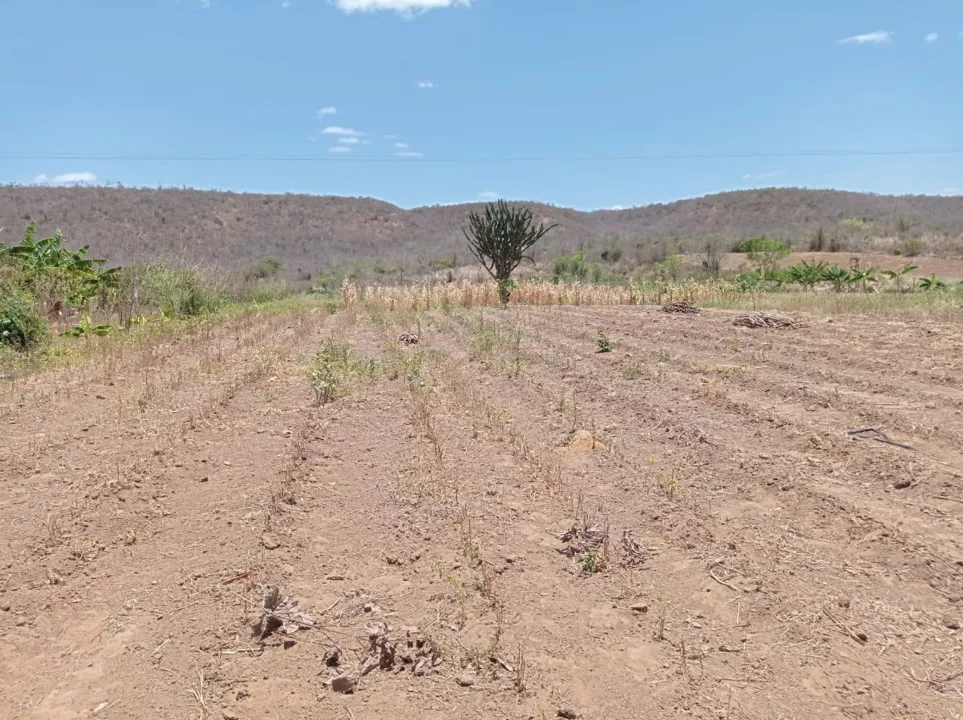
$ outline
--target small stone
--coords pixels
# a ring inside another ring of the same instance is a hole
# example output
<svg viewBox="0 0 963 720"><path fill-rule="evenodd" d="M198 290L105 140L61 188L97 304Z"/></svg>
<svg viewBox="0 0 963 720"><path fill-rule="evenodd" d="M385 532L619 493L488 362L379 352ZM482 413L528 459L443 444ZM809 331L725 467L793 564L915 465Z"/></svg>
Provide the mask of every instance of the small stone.
<svg viewBox="0 0 963 720"><path fill-rule="evenodd" d="M476 681L476 677L474 673L469 671L466 671L457 676L456 680L457 684L463 687L470 687L474 685Z"/></svg>
<svg viewBox="0 0 963 720"><path fill-rule="evenodd" d="M946 628L953 630L960 630L960 623L958 619L954 616L950 615L945 615L943 618L943 623Z"/></svg>
<svg viewBox="0 0 963 720"><path fill-rule="evenodd" d="M27 623L26 619L23 617L18 617L15 622L16 627L22 627L26 625Z"/></svg>
<svg viewBox="0 0 963 720"><path fill-rule="evenodd" d="M207 483L209 480L209 476L204 476L200 478L199 478L198 482L203 483Z"/></svg>
<svg viewBox="0 0 963 720"><path fill-rule="evenodd" d="M261 538L261 543L265 548L269 550L273 550L278 549L281 545L280 541L273 535L269 533L265 533Z"/></svg>
<svg viewBox="0 0 963 720"><path fill-rule="evenodd" d="M328 574L325 579L329 581L341 581L345 580L345 576L340 574Z"/></svg>
<svg viewBox="0 0 963 720"><path fill-rule="evenodd" d="M350 694L354 692L356 685L355 679L346 675L342 675L331 680L331 687L334 692L345 694Z"/></svg>
<svg viewBox="0 0 963 720"><path fill-rule="evenodd" d="M234 711L230 709L222 709L222 717L226 720L240 720L240 716Z"/></svg>
<svg viewBox="0 0 963 720"><path fill-rule="evenodd" d="M387 555L386 558L386 562L390 565L395 565L393 566L401 565L401 560L398 556L392 555Z"/></svg>
<svg viewBox="0 0 963 720"><path fill-rule="evenodd" d="M573 710L569 708L560 708L557 712L557 717L562 718L566 720L576 720L578 717L577 713Z"/></svg>
<svg viewBox="0 0 963 720"><path fill-rule="evenodd" d="M341 661L341 652L339 648L333 647L326 652L324 658L324 662L327 667L336 667L340 665Z"/></svg>
<svg viewBox="0 0 963 720"><path fill-rule="evenodd" d="M431 664L428 658L421 658L414 667L413 672L414 675L419 677L423 676L427 674L431 671Z"/></svg>
<svg viewBox="0 0 963 720"><path fill-rule="evenodd" d="M11 605L9 602L5 602L1 604L0 605L0 611L7 612L11 611Z"/></svg>
<svg viewBox="0 0 963 720"><path fill-rule="evenodd" d="M637 613L647 613L649 609L647 603L636 603L630 606L630 611Z"/></svg>
<svg viewBox="0 0 963 720"><path fill-rule="evenodd" d="M909 479L901 479L893 482L893 487L898 490L907 489L912 485L912 481Z"/></svg>

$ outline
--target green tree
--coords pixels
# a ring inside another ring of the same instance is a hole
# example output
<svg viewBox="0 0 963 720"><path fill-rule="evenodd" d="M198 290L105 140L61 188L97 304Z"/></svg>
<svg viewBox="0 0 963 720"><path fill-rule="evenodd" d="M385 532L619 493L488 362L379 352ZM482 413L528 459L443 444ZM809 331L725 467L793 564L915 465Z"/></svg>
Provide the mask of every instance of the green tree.
<svg viewBox="0 0 963 720"><path fill-rule="evenodd" d="M530 208L511 208L503 199L495 203L487 204L483 216L473 212L469 214L469 227L463 231L472 253L498 283L500 300L504 306L508 304L512 288L512 274L525 258L535 263L528 251L556 225L546 227L542 224L535 225Z"/></svg>
<svg viewBox="0 0 963 720"><path fill-rule="evenodd" d="M789 256L791 250L783 240L760 237L750 239L742 244L748 243L746 251L747 259L758 267L767 279L774 274L780 260Z"/></svg>

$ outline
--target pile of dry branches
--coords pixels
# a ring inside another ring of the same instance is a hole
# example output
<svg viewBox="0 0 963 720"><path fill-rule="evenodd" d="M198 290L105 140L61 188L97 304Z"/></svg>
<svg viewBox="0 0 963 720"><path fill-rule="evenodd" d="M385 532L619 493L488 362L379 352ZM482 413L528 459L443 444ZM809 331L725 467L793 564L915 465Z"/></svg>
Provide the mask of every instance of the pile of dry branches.
<svg viewBox="0 0 963 720"><path fill-rule="evenodd" d="M689 302L683 301L678 302L672 302L662 306L662 312L671 313L696 314L700 312L699 308Z"/></svg>
<svg viewBox="0 0 963 720"><path fill-rule="evenodd" d="M764 313L757 313L738 317L733 322L734 325L756 329L767 328L785 328L794 329L798 327L794 320L789 318L771 315Z"/></svg>

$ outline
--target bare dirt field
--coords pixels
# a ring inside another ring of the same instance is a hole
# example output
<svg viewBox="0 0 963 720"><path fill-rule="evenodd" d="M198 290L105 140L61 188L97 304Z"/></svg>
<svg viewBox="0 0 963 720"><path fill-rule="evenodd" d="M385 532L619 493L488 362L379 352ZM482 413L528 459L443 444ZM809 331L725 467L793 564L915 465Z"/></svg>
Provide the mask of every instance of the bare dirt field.
<svg viewBox="0 0 963 720"><path fill-rule="evenodd" d="M424 314L311 310L234 320L172 341L101 354L85 365L0 382L0 617L4 718L340 718L631 719L952 718L963 716L963 547L963 328L943 323L845 316L803 318L795 330L735 328L729 310L674 316L651 307L534 307ZM309 376L313 358L326 344L351 350L334 377L334 401L317 405ZM277 587L289 601L262 614L265 585ZM613 344L612 353L595 353L600 330ZM419 343L397 341L421 322Z"/></svg>

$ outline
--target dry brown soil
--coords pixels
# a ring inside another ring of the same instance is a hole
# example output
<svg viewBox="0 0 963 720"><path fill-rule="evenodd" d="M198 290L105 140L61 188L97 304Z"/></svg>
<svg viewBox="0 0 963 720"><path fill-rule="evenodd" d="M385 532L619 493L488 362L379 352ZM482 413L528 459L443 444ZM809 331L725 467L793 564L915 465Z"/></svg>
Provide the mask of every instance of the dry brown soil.
<svg viewBox="0 0 963 720"><path fill-rule="evenodd" d="M959 546L963 490L963 330L947 325L849 317L807 318L797 330L734 328L729 311L670 316L654 308L564 308L423 314L420 343L405 347L396 337L415 328L415 316L312 312L243 319L149 348L105 355L86 365L0 384L0 606L3 718L70 718L510 718L954 718L963 713L963 549ZM308 378L309 360L329 338L350 346L353 363L337 400L316 406ZM298 632L252 637L265 584L276 585L311 617ZM328 683L339 672L356 684L351 694L336 693ZM874 427L900 446L846 433ZM611 353L595 353L599 330L615 344Z"/></svg>

